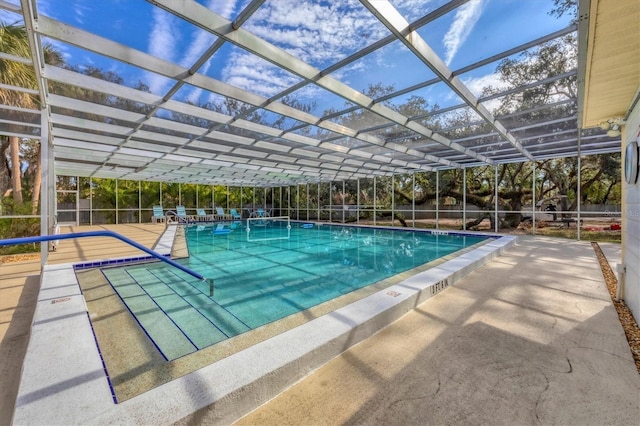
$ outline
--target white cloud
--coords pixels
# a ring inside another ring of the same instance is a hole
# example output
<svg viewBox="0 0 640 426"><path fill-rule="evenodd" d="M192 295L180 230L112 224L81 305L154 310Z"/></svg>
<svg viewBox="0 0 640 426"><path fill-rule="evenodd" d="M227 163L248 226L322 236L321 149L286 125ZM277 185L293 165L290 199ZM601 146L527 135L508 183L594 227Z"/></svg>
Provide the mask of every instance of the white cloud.
<svg viewBox="0 0 640 426"><path fill-rule="evenodd" d="M237 10L241 10L248 4L249 0L244 0L244 4L238 5L238 0L210 0L205 7L213 11L226 19L231 20Z"/></svg>
<svg viewBox="0 0 640 426"><path fill-rule="evenodd" d="M178 40L175 30L177 26L174 18L169 14L158 8L154 8L152 15L152 24L148 39L149 47L149 53L152 55L168 61L174 60ZM158 94L166 91L167 87L169 83L168 79L150 72L148 80L149 87L152 93Z"/></svg>
<svg viewBox="0 0 640 426"><path fill-rule="evenodd" d="M179 61L179 64L184 67L190 68L212 44L216 38L213 34L196 28L196 34L189 43L187 50Z"/></svg>
<svg viewBox="0 0 640 426"><path fill-rule="evenodd" d="M411 22L418 18L423 16L428 13L434 9L430 4L435 2L428 0L389 0L397 10L404 15L405 19L409 22Z"/></svg>
<svg viewBox="0 0 640 426"><path fill-rule="evenodd" d="M0 19L4 24L11 25L18 23L22 23L24 18L20 15L6 10L1 10L0 8Z"/></svg>
<svg viewBox="0 0 640 426"><path fill-rule="evenodd" d="M227 66L223 71L223 80L232 85L258 94L267 97L269 97L300 81L299 78L287 73L274 65L258 57L238 52L231 55L229 61L233 66Z"/></svg>
<svg viewBox="0 0 640 426"><path fill-rule="evenodd" d="M231 19L232 15L236 8L236 0L214 0L209 2L208 7L212 10L214 6L219 14L227 19Z"/></svg>
<svg viewBox="0 0 640 426"><path fill-rule="evenodd" d="M72 7L75 15L74 17L75 21L82 25L84 23L87 12L91 13L90 12L90 8L87 5L82 2L75 2Z"/></svg>
<svg viewBox="0 0 640 426"><path fill-rule="evenodd" d="M490 86L494 88L494 89L505 90L509 88L509 84L506 82L501 80L497 73L493 73L482 76L466 78L461 80L478 99L482 95L483 88ZM484 106L491 111L495 111L501 104L501 99L493 99L482 103Z"/></svg>
<svg viewBox="0 0 640 426"><path fill-rule="evenodd" d="M174 58L175 50L177 39L174 35L176 33L174 29L175 21L170 14L158 8L154 8L152 13L153 19L152 27L149 36L149 53L160 58L170 61Z"/></svg>
<svg viewBox="0 0 640 426"><path fill-rule="evenodd" d="M480 97L484 88L490 86L499 89L505 89L509 87L508 83L501 80L499 75L497 73L493 73L478 77L472 77L461 79L462 81L476 97Z"/></svg>
<svg viewBox="0 0 640 426"><path fill-rule="evenodd" d="M242 28L286 51L293 56L317 68L321 69L344 58L350 54L386 36L388 32L381 23L355 0L336 2L308 3L297 0L280 0L265 3ZM238 49L227 61L221 77L224 81L235 86L269 97L300 81L298 77L291 74L270 63ZM295 93L297 97L312 99L318 90L311 85ZM334 74L338 79L341 75Z"/></svg>
<svg viewBox="0 0 640 426"><path fill-rule="evenodd" d="M484 0L472 0L459 8L455 14L454 21L449 30L445 35L443 40L446 51L445 63L449 65L461 46L467 38L481 15L484 3Z"/></svg>
<svg viewBox="0 0 640 426"><path fill-rule="evenodd" d="M210 33L199 28L194 28L191 34L180 37L178 29L177 21L173 16L163 12L158 9L154 9L153 16L153 24L149 39L149 53L169 61L174 61L182 67L190 68L214 42L217 37ZM231 14L235 8L236 0L230 0L223 2L216 0L211 0L207 6L210 10L215 8L219 13ZM151 91L156 94L167 90L171 80L153 74L149 79ZM203 92L202 88L194 88L186 95L186 99L197 104ZM179 38L189 39L186 51L182 52L177 49ZM199 73L206 74L211 65L211 58L198 69Z"/></svg>
<svg viewBox="0 0 640 426"><path fill-rule="evenodd" d="M352 0L345 2L326 2L319 4L302 3L297 0L280 0L264 4L247 24L246 29L256 35L278 46L300 59L320 68L343 58L357 49L372 43L387 35L388 31L367 11L358 3Z"/></svg>

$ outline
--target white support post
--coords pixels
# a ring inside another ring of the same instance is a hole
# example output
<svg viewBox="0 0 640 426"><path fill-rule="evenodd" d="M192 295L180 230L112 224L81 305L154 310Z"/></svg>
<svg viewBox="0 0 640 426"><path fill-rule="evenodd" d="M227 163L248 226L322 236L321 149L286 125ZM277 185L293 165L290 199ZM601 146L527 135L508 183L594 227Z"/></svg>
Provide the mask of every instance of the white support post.
<svg viewBox="0 0 640 426"><path fill-rule="evenodd" d="M395 226L395 184L394 186L395 180L395 176L392 172L391 179L391 220L392 226Z"/></svg>
<svg viewBox="0 0 640 426"><path fill-rule="evenodd" d="M329 183L329 222L332 222L333 215L332 196L332 187L333 185L331 180Z"/></svg>
<svg viewBox="0 0 640 426"><path fill-rule="evenodd" d="M412 227L416 228L415 217L415 171L412 175Z"/></svg>
<svg viewBox="0 0 640 426"><path fill-rule="evenodd" d="M436 221L435 228L439 230L439 170L436 170L436 203L435 201L436 211L435 213L436 217Z"/></svg>
<svg viewBox="0 0 640 426"><path fill-rule="evenodd" d="M116 177L115 182L115 192L116 196L115 205L115 223L118 224L119 222L119 212L118 208L119 206L118 187L118 180ZM76 218L77 220L77 216L76 214ZM76 204L77 206L77 201Z"/></svg>
<svg viewBox="0 0 640 426"><path fill-rule="evenodd" d="M42 236L49 235L51 223L50 222L50 210L51 200L50 195L51 193L50 188L52 184L50 180L50 169L53 169L53 162L48 161L53 147L49 145L49 139L47 109L41 110L41 132L40 147L41 177L40 200L40 221L41 219L40 231ZM49 242L40 242L41 260L41 265L45 265L48 259L48 254Z"/></svg>
<svg viewBox="0 0 640 426"><path fill-rule="evenodd" d="M343 179L342 184L342 223L345 223L345 182Z"/></svg>
<svg viewBox="0 0 640 426"><path fill-rule="evenodd" d="M463 168L463 230L466 230L466 168L467 167Z"/></svg>
<svg viewBox="0 0 640 426"><path fill-rule="evenodd" d="M93 226L93 192L92 177L90 177L89 180L90 201L89 204L90 204L89 208L90 216L89 224Z"/></svg>
<svg viewBox="0 0 640 426"><path fill-rule="evenodd" d="M495 215L494 222L494 232L498 233L498 165L495 166L495 170L494 197Z"/></svg>
<svg viewBox="0 0 640 426"><path fill-rule="evenodd" d="M576 222L577 234L577 240L580 241L581 239L581 229L580 225L581 221L581 130L578 126L577 145L578 162L577 187L576 191L577 197L577 218Z"/></svg>
<svg viewBox="0 0 640 426"><path fill-rule="evenodd" d="M299 203L300 199L300 195L299 186L300 185L296 184L296 220L299 220L300 218L299 212L300 208L300 204Z"/></svg>
<svg viewBox="0 0 640 426"><path fill-rule="evenodd" d="M310 216L309 212L310 206L310 200L309 183L307 183L306 186L306 220L309 221L309 216Z"/></svg>
<svg viewBox="0 0 640 426"><path fill-rule="evenodd" d="M142 223L141 216L142 207L141 206L141 181L138 180L138 222L139 224Z"/></svg>
<svg viewBox="0 0 640 426"><path fill-rule="evenodd" d="M376 201L377 197L377 193L376 182L377 178L378 177L374 176L373 181L373 224L375 227L376 223L376 215L377 205Z"/></svg>
<svg viewBox="0 0 640 426"><path fill-rule="evenodd" d="M535 161L533 161L533 165L532 186L532 233L535 237L536 233L536 177L537 179L536 172L536 165Z"/></svg>
<svg viewBox="0 0 640 426"><path fill-rule="evenodd" d="M356 224L358 224L359 226L360 206L360 178L357 178L357 185L356 204Z"/></svg>

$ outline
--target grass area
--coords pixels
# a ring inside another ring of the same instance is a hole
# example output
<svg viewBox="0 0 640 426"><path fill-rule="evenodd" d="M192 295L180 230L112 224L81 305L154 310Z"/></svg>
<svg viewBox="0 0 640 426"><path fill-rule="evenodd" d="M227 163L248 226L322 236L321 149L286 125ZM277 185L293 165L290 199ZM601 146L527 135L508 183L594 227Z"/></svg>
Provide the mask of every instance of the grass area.
<svg viewBox="0 0 640 426"><path fill-rule="evenodd" d="M580 232L580 240L587 241L621 243L622 230L611 230L609 226L600 223L596 224L587 224L582 226ZM565 226L548 226L542 221L540 226L536 226L535 236L544 236L577 240L577 230L575 226L568 228ZM533 228L528 224L523 223L516 229L500 229L499 233L519 235L533 235ZM462 231L462 224L461 220L453 220L441 220L439 224L439 229L446 230ZM435 222L431 220L416 221L415 228L420 229L435 229ZM380 219L376 221L376 226L390 226L401 227L402 225L397 220L392 223L389 219ZM482 225L473 230L492 233L494 231L488 227L488 221ZM365 221L361 220L359 224L373 225L373 221Z"/></svg>
<svg viewBox="0 0 640 426"><path fill-rule="evenodd" d="M587 230L581 229L580 235L580 239L586 241L621 243L621 231L601 230ZM569 229L557 228L536 228L536 235L572 239L577 239L577 230L574 228Z"/></svg>
<svg viewBox="0 0 640 426"><path fill-rule="evenodd" d="M0 219L0 239L8 239L32 236L40 234L40 220L32 218L16 218L12 219ZM22 245L8 246L0 246L0 255L7 255L37 252L41 249L39 244L20 244Z"/></svg>

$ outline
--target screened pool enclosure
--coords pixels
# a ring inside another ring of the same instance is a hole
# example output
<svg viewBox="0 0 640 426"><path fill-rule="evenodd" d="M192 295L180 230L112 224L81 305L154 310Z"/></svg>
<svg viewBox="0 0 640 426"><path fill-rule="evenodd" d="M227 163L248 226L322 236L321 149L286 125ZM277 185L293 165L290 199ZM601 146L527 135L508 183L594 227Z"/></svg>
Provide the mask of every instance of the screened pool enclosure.
<svg viewBox="0 0 640 426"><path fill-rule="evenodd" d="M214 215L216 207L222 207L228 214L233 208L245 219L259 208L273 216L288 216L293 220L318 221L460 230L511 231L517 228L523 233L534 233L542 227L553 227L570 230L568 236L579 239L580 227L592 231L596 228L610 230L612 224L619 223L621 210L612 194L610 203L579 204L577 197L579 182L565 189L565 194L548 190L556 183L547 179L544 170L535 171L532 163L425 173L414 173L348 181L265 188L191 184L177 184L77 177L58 177L57 217L59 223L76 225L85 224L141 223L151 222L153 206L161 205L165 211L173 211L177 205L184 205L188 214L196 215L198 209L204 209L207 214ZM524 175L530 187L517 190L509 184ZM615 188L599 187L599 191L615 192ZM612 187L620 184L614 180L606 184ZM562 179L570 179L570 170ZM589 163L598 159L588 158Z"/></svg>
<svg viewBox="0 0 640 426"><path fill-rule="evenodd" d="M585 130L580 126L584 55L583 31L589 22L574 2L505 3L476 0L428 1L263 1L223 2L155 0L130 4L95 2L78 11L62 0L0 1L3 22L23 24L30 51L29 58L13 51L0 52L3 63L34 69L32 82L3 82L2 91L16 94L0 104L0 136L38 144L43 193L40 202L41 231L48 234L53 224L149 223L154 204L170 210L182 204L193 214L196 208L237 208L245 216L257 206L299 220L325 220L371 224L499 231L519 228L528 233L542 226L566 228L580 239L580 226L605 229L620 218L620 134L616 120ZM30 104L20 101L21 96L38 99Z"/></svg>

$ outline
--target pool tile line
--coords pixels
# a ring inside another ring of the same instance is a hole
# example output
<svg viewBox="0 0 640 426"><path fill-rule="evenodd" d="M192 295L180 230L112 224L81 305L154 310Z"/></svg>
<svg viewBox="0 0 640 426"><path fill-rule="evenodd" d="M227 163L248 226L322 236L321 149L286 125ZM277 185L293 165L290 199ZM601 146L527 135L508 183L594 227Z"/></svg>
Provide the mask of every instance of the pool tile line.
<svg viewBox="0 0 640 426"><path fill-rule="evenodd" d="M408 231L429 233L435 235L444 235L476 237L484 237L492 239L498 239L503 236L499 234L488 233L481 231L465 231L423 228L400 227L365 225L361 224L357 227L366 228L383 229L393 231L402 231L406 232ZM312 223L316 226L326 226L345 227L354 226L354 223L333 223L302 221L299 222Z"/></svg>
<svg viewBox="0 0 640 426"><path fill-rule="evenodd" d="M108 260L96 261L92 262L80 263L73 264L73 270L81 270L88 269L99 268L107 266L123 266L129 263L133 263L153 261L158 260L158 259L152 256L139 256L135 257L127 257ZM171 258L171 254L163 254L164 257Z"/></svg>

